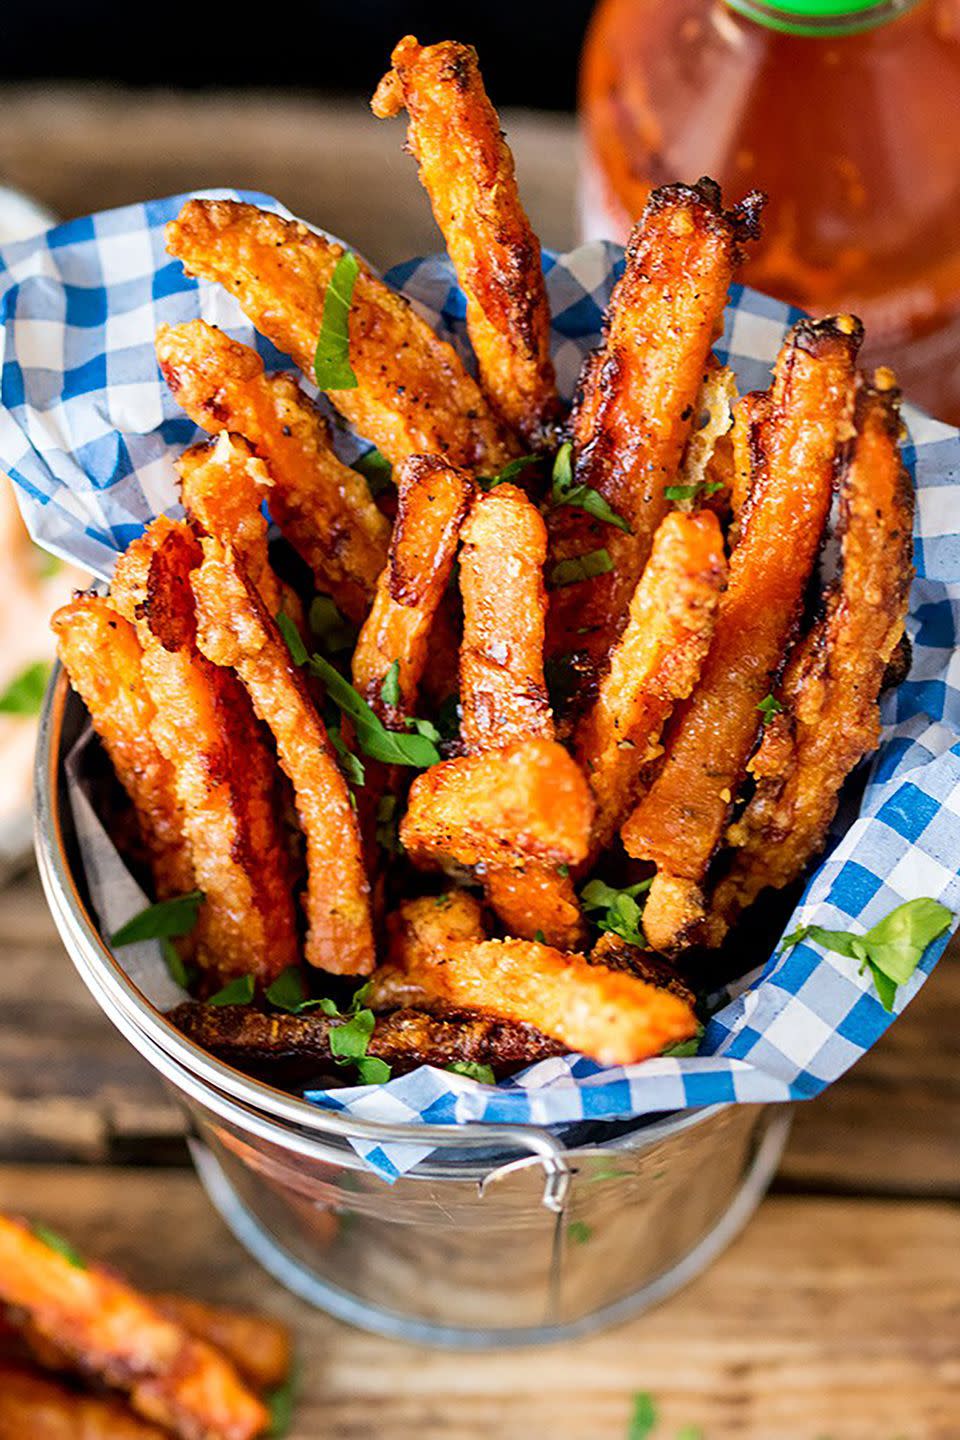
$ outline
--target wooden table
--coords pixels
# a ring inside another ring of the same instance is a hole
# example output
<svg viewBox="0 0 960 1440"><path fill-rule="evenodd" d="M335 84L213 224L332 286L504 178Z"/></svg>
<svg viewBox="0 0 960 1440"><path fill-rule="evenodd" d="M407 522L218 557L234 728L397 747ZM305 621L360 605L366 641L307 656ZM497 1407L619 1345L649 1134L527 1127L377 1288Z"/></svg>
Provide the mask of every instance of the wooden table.
<svg viewBox="0 0 960 1440"><path fill-rule="evenodd" d="M617 1330L561 1348L501 1355L454 1356L406 1347L353 1332L285 1295L246 1259L209 1207L186 1163L183 1119L146 1065L96 1010L62 951L34 876L28 875L0 895L0 1206L35 1214L145 1282L269 1308L288 1318L298 1333L306 1373L294 1439L495 1440L624 1440L633 1393L651 1391L661 1410L660 1437L697 1425L707 1440L959 1440L960 1423L960 968L950 956L902 1020L855 1070L821 1099L796 1108L794 1131L773 1193L745 1234L706 1275L663 1307ZM342 234L380 264L434 248L438 239L396 129L365 119L363 109L275 97L132 96L99 92L15 90L3 94L0 172L65 215L203 184L235 184L272 191L296 211ZM573 240L575 145L571 124L561 117L507 116L531 213L545 241L562 249Z"/></svg>

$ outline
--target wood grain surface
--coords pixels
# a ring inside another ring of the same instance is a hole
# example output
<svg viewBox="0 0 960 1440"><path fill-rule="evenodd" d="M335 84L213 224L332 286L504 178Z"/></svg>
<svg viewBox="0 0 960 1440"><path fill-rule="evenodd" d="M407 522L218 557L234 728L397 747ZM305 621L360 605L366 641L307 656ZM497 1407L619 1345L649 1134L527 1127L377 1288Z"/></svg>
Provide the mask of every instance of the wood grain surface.
<svg viewBox="0 0 960 1440"><path fill-rule="evenodd" d="M306 1377L293 1440L529 1440L627 1440L632 1394L647 1390L657 1398L664 1440L690 1425L705 1440L960 1440L960 964L949 954L917 1000L872 1052L824 1096L795 1108L794 1128L775 1189L741 1240L687 1291L625 1327L561 1348L471 1357L430 1352L362 1335L308 1309L269 1282L228 1236L186 1166L183 1118L150 1069L115 1031L83 988L60 945L34 875L29 873L0 894L0 1206L39 1217L143 1282L267 1308L289 1319L297 1332ZM436 248L439 239L402 143L403 128L370 119L364 105L265 95L194 96L41 88L1 90L0 177L27 189L64 216L202 185L238 185L274 193L293 210L343 236L381 265ZM574 241L576 142L571 120L522 114L505 116L530 211L545 243L564 249Z"/></svg>

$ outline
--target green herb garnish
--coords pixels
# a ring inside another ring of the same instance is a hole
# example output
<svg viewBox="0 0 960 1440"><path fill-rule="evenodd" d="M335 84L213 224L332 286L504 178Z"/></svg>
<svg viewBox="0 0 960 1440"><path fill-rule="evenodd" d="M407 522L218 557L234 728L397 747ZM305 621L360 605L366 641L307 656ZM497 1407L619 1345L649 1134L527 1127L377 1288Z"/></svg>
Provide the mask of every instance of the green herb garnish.
<svg viewBox="0 0 960 1440"><path fill-rule="evenodd" d="M329 654L336 654L354 648L358 633L357 627L342 614L331 597L326 595L317 595L311 603L309 614L309 622L311 631L318 641L322 652Z"/></svg>
<svg viewBox="0 0 960 1440"><path fill-rule="evenodd" d="M680 1058L687 1058L695 1056L699 1053L699 1049L703 1034L703 1026L700 1026L696 1035L687 1040L673 1043L663 1048L660 1054L665 1057Z"/></svg>
<svg viewBox="0 0 960 1440"><path fill-rule="evenodd" d="M709 481L700 481L690 484L683 484L667 486L664 491L665 497L673 502L683 509L691 509L695 500L700 497L707 497L723 489L723 482Z"/></svg>
<svg viewBox="0 0 960 1440"><path fill-rule="evenodd" d="M460 729L460 694L449 695L442 703L437 714L437 728L442 740L454 740L458 738Z"/></svg>
<svg viewBox="0 0 960 1440"><path fill-rule="evenodd" d="M0 713L23 715L34 715L39 714L52 668L49 662L39 661L28 666L14 678L0 696Z"/></svg>
<svg viewBox="0 0 960 1440"><path fill-rule="evenodd" d="M763 716L765 721L782 712L784 707L771 692L762 701L757 704L756 708Z"/></svg>
<svg viewBox="0 0 960 1440"><path fill-rule="evenodd" d="M593 1232L591 1227L585 1222L581 1220L576 1220L569 1223L567 1227L567 1236L570 1243L577 1245L586 1244L592 1237Z"/></svg>
<svg viewBox="0 0 960 1440"><path fill-rule="evenodd" d="M193 966L185 962L171 939L163 936L160 941L162 954L168 972L175 983L185 990L191 990L199 975L199 971Z"/></svg>
<svg viewBox="0 0 960 1440"><path fill-rule="evenodd" d="M313 1008L323 1008L323 1002L309 997L305 980L300 967L294 964L282 971L264 991L265 999L276 1008L292 1014L299 1014Z"/></svg>
<svg viewBox="0 0 960 1440"><path fill-rule="evenodd" d="M423 769L439 762L440 756L434 741L424 735L415 732L407 734L387 729L367 703L347 680L323 657L315 655L308 660L309 666L322 681L330 698L353 722L358 743L366 755L389 764L398 764ZM407 721L408 725L418 723Z"/></svg>
<svg viewBox="0 0 960 1440"><path fill-rule="evenodd" d="M396 855L402 853L403 847L399 837L399 802L397 796L386 795L381 797L377 804L375 837L376 841L387 853Z"/></svg>
<svg viewBox="0 0 960 1440"><path fill-rule="evenodd" d="M66 1260L71 1266L80 1270L87 1270L88 1266L86 1261L70 1242L56 1232L41 1223L35 1223L30 1226L32 1234L50 1249Z"/></svg>
<svg viewBox="0 0 960 1440"><path fill-rule="evenodd" d="M605 547L582 555L559 561L553 568L550 575L551 584L557 588L580 582L609 572L614 568L611 557Z"/></svg>
<svg viewBox="0 0 960 1440"><path fill-rule="evenodd" d="M355 283L360 269L359 262L355 254L346 251L337 261L325 294L321 327L314 358L314 374L317 385L322 390L343 390L357 388L358 381L350 362L349 317Z"/></svg>
<svg viewBox="0 0 960 1440"><path fill-rule="evenodd" d="M380 689L381 700L384 704L392 708L398 707L401 702L401 695L399 675L400 667L400 659L395 659L391 664L384 677Z"/></svg>
<svg viewBox="0 0 960 1440"><path fill-rule="evenodd" d="M111 937L111 944L118 948L131 944L152 939L173 939L190 933L194 928L204 896L202 891L195 890L186 894L149 905L117 930Z"/></svg>
<svg viewBox="0 0 960 1440"><path fill-rule="evenodd" d="M309 656L300 632L293 620L285 612L279 612L276 618L276 622L290 653L295 665L301 666L308 662Z"/></svg>
<svg viewBox="0 0 960 1440"><path fill-rule="evenodd" d="M657 1409L652 1397L647 1392L639 1392L634 1395L631 1415L627 1433L627 1440L645 1440L652 1434L658 1419Z"/></svg>
<svg viewBox="0 0 960 1440"><path fill-rule="evenodd" d="M630 943L647 949L647 944L641 928L642 908L636 897L646 893L652 882L649 878L630 886L615 890L600 879L593 879L581 890L581 899L584 909L590 916L599 930L615 934Z"/></svg>
<svg viewBox="0 0 960 1440"><path fill-rule="evenodd" d="M338 757L341 769L346 779L355 786L365 786L365 768L362 761L348 747L343 737L341 729L338 725L328 725L327 730L328 736Z"/></svg>
<svg viewBox="0 0 960 1440"><path fill-rule="evenodd" d="M255 985L254 977L250 975L242 975L230 981L206 1001L211 1006L224 1006L249 1004L254 999Z"/></svg>
<svg viewBox="0 0 960 1440"><path fill-rule="evenodd" d="M291 1427L299 1383L299 1366L295 1360L287 1378L281 1385L265 1394L264 1400L269 1416L269 1428L266 1433L270 1440L283 1440Z"/></svg>
<svg viewBox="0 0 960 1440"><path fill-rule="evenodd" d="M783 939L780 951L785 951L808 938L828 949L860 961L860 972L870 969L882 1006L892 1012L897 988L909 981L930 944L947 930L953 917L944 905L928 897L922 897L901 904L862 936L827 929L817 925L802 926Z"/></svg>
<svg viewBox="0 0 960 1440"><path fill-rule="evenodd" d="M602 522L615 526L629 535L633 531L626 520L612 508L599 491L585 484L574 484L572 453L572 443L566 442L557 450L552 473L551 500L554 507L568 506L580 509Z"/></svg>
<svg viewBox="0 0 960 1440"><path fill-rule="evenodd" d="M481 489L488 492L505 483L511 483L515 481L529 468L538 464L543 457L538 454L529 454L509 461L495 476L477 476L477 482Z"/></svg>
<svg viewBox="0 0 960 1440"><path fill-rule="evenodd" d="M375 497L384 492L392 482L392 463L374 446L357 458L351 467L365 478L371 493Z"/></svg>
<svg viewBox="0 0 960 1440"><path fill-rule="evenodd" d="M467 1061L455 1061L445 1067L448 1072L464 1076L480 1083L495 1084L496 1078L491 1065Z"/></svg>

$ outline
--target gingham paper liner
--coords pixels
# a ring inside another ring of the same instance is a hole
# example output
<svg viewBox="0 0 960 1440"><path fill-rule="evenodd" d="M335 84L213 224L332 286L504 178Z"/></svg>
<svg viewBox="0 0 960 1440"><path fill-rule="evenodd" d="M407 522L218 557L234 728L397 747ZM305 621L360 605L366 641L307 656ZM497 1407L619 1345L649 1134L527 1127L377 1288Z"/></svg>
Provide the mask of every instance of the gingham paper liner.
<svg viewBox="0 0 960 1440"><path fill-rule="evenodd" d="M177 511L171 457L197 437L158 377L152 342L156 325L201 315L259 350L273 367L289 364L258 338L225 291L189 280L164 251L162 227L186 197L175 197L70 222L38 238L0 249L3 333L0 465L15 478L31 533L49 548L107 576L115 555L160 510ZM548 1060L493 1088L428 1068L381 1086L309 1092L308 1099L367 1118L416 1123L478 1120L551 1124L642 1115L723 1101L782 1101L813 1096L845 1072L890 1024L867 975L858 974L856 962L806 943L768 960L710 1022L698 1058L655 1060L624 1069L603 1069L579 1056ZM909 679L884 704L885 732L854 821L813 877L789 927L811 922L860 934L904 900L929 895L960 911L960 668L956 657L960 572L960 437L956 431L910 410L907 456L918 485L915 583L909 625L914 651ZM584 354L598 342L601 315L623 260L619 247L595 243L564 256L545 255L559 381L569 396ZM734 287L717 353L735 367L742 390L763 385L792 312L760 294ZM388 275L465 353L464 302L445 257L400 264ZM357 1147L382 1175L402 1174L427 1152L412 1139L411 1145ZM910 1001L946 945L946 937L931 948L913 979L897 993L897 1011ZM363 447L341 433L347 459ZM266 196L241 196L279 210Z"/></svg>

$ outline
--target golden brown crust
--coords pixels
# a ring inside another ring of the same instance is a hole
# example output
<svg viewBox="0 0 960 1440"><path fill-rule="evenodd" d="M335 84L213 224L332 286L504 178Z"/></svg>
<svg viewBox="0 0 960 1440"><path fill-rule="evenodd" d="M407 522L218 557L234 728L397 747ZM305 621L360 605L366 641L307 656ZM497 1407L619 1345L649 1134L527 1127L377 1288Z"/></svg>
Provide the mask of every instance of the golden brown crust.
<svg viewBox="0 0 960 1440"><path fill-rule="evenodd" d="M403 463L397 476L399 502L387 563L379 579L373 606L360 633L351 663L354 686L389 727L399 728L404 718L415 713L418 691L427 663L434 619L444 598L455 560L460 530L475 489L469 476L436 456L414 456ZM382 682L395 661L399 661L400 706L389 706L381 697Z"/></svg>
<svg viewBox="0 0 960 1440"><path fill-rule="evenodd" d="M450 345L439 339L402 296L394 292L361 264L350 312L350 361L358 382L356 389L330 391L330 398L347 420L395 465L414 453L438 453L457 464L495 474L517 449ZM312 377L326 290L343 249L303 225L238 201L188 200L177 219L167 226L167 246L189 273L224 284L259 331L293 359L306 376Z"/></svg>
<svg viewBox="0 0 960 1440"><path fill-rule="evenodd" d="M777 696L784 709L767 724L761 746L750 765L758 788L739 821L729 829L726 839L735 849L729 873L717 884L708 929L711 943L719 943L734 918L767 886L781 887L791 882L823 847L845 777L879 741L878 699L888 664L902 636L912 574L913 489L900 454L899 392L863 385L858 394L855 417L858 438L841 482L839 508L842 560L839 580L828 590L824 615L794 650Z"/></svg>
<svg viewBox="0 0 960 1440"><path fill-rule="evenodd" d="M675 480L695 418L698 396L736 262L745 222L744 212L724 212L713 182L702 182L696 187L670 186L654 192L631 238L625 271L611 296L602 348L585 366L574 416L575 482L595 488L632 529L630 536L571 507L555 507L549 518L551 560L558 561L605 548L614 564L611 571L552 592L548 634L548 653L584 652L599 666L622 629L631 596L650 551L654 534L670 504L664 492Z"/></svg>
<svg viewBox="0 0 960 1440"><path fill-rule="evenodd" d="M53 1380L34 1373L27 1368L0 1361L0 1440L164 1440L170 1433L138 1419L120 1401L80 1394Z"/></svg>
<svg viewBox="0 0 960 1440"><path fill-rule="evenodd" d="M135 630L104 597L83 594L57 611L50 622L57 638L59 656L84 703L120 781L134 805L140 833L149 859L158 900L193 891L195 882L191 847L185 835L183 810L177 798L174 768L157 747L152 732L156 711L142 674L142 650Z"/></svg>
<svg viewBox="0 0 960 1440"><path fill-rule="evenodd" d="M577 727L574 751L589 780L598 804L592 846L594 854L607 847L635 800L645 769L660 751L660 733L676 702L687 697L695 686L712 637L718 604L727 569L720 525L712 512L667 514L657 531L651 555L632 598L628 623L613 651L595 702Z"/></svg>
<svg viewBox="0 0 960 1440"><path fill-rule="evenodd" d="M348 787L339 769L333 748L280 632L228 550L212 537L203 539L203 561L191 576L197 611L199 648L213 665L234 668L260 718L274 735L281 767L291 781L307 850L307 887L305 905L309 927L305 950L308 963L336 974L368 974L374 965L374 952L368 879L364 870L360 832Z"/></svg>
<svg viewBox="0 0 960 1440"><path fill-rule="evenodd" d="M363 620L369 608L377 578L385 564L390 525L377 507L362 476L340 461L331 447L328 423L289 373L266 376L260 355L200 319L175 326L160 326L155 344L160 368L174 397L194 422L214 435L226 430L244 437L267 467L269 509L283 533L314 573L319 590L332 596L341 610L357 623Z"/></svg>
<svg viewBox="0 0 960 1440"><path fill-rule="evenodd" d="M576 865L586 857L594 804L586 781L572 757L556 741L533 739L493 751L440 763L418 776L411 787L407 811L400 826L400 838L413 864L430 868L451 861L468 866L519 869L529 860L539 860L552 867Z"/></svg>
<svg viewBox="0 0 960 1440"><path fill-rule="evenodd" d="M586 928L572 878L567 871L529 861L520 869L489 870L484 880L487 897L508 935L525 940L541 939L550 945L565 951L574 951L586 940Z"/></svg>
<svg viewBox="0 0 960 1440"><path fill-rule="evenodd" d="M465 614L460 663L461 681L462 737L469 750L477 751L533 737L553 739L554 725L543 673L543 651L546 599L542 570L546 552L546 530L541 516L521 490L506 483L478 498L461 532L460 587Z"/></svg>
<svg viewBox="0 0 960 1440"><path fill-rule="evenodd" d="M720 603L715 633L698 686L668 729L665 764L621 831L628 854L655 862L666 874L701 883L717 848L762 722L758 706L771 691L795 626L828 513L838 446L846 437L852 412L854 362L862 331L843 316L840 321L800 322L787 338L778 359L769 415L763 430L764 462L741 518L742 536L731 557L728 586Z"/></svg>
<svg viewBox="0 0 960 1440"><path fill-rule="evenodd" d="M392 116L405 106L409 114L408 147L418 162L420 177L466 298L468 331L477 360L481 383L500 415L534 447L548 443L560 411L550 350L550 314L541 265L541 248L520 202L511 152L504 140L498 116L486 93L474 48L450 41L424 47L408 35L393 49L392 66L371 101L375 115Z"/></svg>
<svg viewBox="0 0 960 1440"><path fill-rule="evenodd" d="M677 996L630 976L587 961L582 955L568 954L541 944L517 940L489 941L447 940L439 950L427 954L419 947L396 947L397 963L411 986L418 987L427 1002L438 1001L493 1013L532 1026L573 1050L587 1054L602 1064L631 1064L658 1053L668 1044L692 1037L698 1024L691 1006ZM402 928L404 906L395 924Z"/></svg>
<svg viewBox="0 0 960 1440"><path fill-rule="evenodd" d="M161 1314L150 1301L114 1275L94 1265L81 1268L37 1237L25 1223L0 1215L0 1301L24 1316L38 1336L66 1356L73 1366L127 1392L135 1411L187 1440L216 1435L226 1440L252 1440L268 1425L267 1411L225 1358Z"/></svg>
<svg viewBox="0 0 960 1440"><path fill-rule="evenodd" d="M264 1394L282 1385L288 1379L293 1361L293 1348L290 1332L286 1326L268 1317L247 1311L211 1304L175 1293L163 1293L150 1297L160 1313L178 1324L191 1335L206 1342L227 1357L243 1380L259 1393ZM252 1007L213 1007L194 1005L213 1017L225 1010L239 1009L254 1014Z"/></svg>
<svg viewBox="0 0 960 1440"><path fill-rule="evenodd" d="M117 562L111 597L121 614L135 625L143 651L142 673L155 710L152 732L157 745L173 767L185 831L191 845L196 883L205 894L197 925L198 958L222 976L250 974L266 982L295 961L298 949L290 867L279 818L276 766L243 689L234 676L210 664L196 649L196 611L190 580L202 557L199 543L187 525L159 517Z"/></svg>

